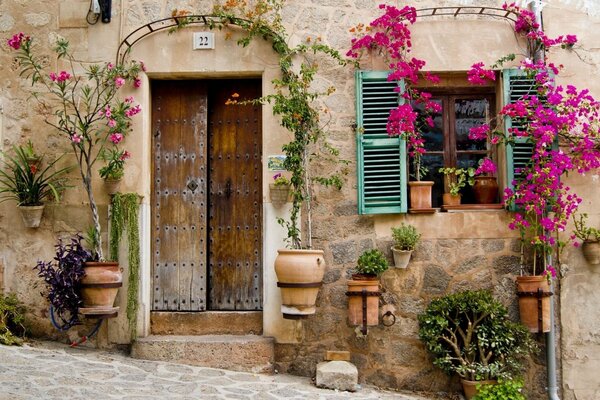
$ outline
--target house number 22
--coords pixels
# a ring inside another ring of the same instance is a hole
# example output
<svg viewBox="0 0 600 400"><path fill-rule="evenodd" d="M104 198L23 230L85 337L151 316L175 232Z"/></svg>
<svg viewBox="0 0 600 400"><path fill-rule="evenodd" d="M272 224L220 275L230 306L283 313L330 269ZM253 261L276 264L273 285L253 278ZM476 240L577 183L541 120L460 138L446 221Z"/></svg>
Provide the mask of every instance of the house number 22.
<svg viewBox="0 0 600 400"><path fill-rule="evenodd" d="M193 50L204 49L214 49L214 32L195 32L193 35Z"/></svg>

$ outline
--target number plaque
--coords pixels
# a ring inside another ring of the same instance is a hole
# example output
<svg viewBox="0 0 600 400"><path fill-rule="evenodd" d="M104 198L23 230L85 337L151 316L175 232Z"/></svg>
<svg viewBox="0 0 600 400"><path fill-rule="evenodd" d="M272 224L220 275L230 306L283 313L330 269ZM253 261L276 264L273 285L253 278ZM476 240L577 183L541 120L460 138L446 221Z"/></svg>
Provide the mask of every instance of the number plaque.
<svg viewBox="0 0 600 400"><path fill-rule="evenodd" d="M195 32L193 35L193 50L206 49L214 49L214 32Z"/></svg>

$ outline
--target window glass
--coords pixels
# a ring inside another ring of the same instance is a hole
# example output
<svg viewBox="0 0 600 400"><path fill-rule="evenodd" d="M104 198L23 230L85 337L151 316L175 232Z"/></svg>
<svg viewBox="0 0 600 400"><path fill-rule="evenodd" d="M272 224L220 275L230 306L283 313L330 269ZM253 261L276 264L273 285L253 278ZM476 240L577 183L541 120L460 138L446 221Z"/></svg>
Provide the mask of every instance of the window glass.
<svg viewBox="0 0 600 400"><path fill-rule="evenodd" d="M484 124L488 121L488 117L489 103L487 99L455 99L454 104L455 122L456 144L457 150L486 150L486 141L473 141L468 138L469 130L474 127Z"/></svg>

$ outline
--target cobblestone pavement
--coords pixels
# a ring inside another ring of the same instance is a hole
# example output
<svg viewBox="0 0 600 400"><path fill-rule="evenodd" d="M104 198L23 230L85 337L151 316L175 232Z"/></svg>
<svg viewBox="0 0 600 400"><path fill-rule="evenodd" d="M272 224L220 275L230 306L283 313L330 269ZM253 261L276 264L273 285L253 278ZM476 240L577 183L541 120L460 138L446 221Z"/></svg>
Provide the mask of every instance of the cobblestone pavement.
<svg viewBox="0 0 600 400"><path fill-rule="evenodd" d="M0 346L0 400L49 399L182 399L207 400L218 399L258 399L262 400L291 399L319 399L326 400L349 399L365 400L376 399L427 400L422 397L378 390L365 386L358 393L339 392L315 388L308 379L286 375L261 375L151 361L136 360L119 353L111 353L86 347L72 349L63 344L52 342L34 342L22 347Z"/></svg>

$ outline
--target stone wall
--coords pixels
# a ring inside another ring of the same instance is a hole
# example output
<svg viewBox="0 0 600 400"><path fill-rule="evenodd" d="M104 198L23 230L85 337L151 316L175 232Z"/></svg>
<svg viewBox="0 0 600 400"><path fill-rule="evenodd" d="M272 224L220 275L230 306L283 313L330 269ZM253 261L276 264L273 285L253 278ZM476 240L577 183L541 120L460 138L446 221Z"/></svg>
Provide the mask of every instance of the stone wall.
<svg viewBox="0 0 600 400"><path fill-rule="evenodd" d="M328 266L316 316L300 324L282 320L277 310L278 292L274 286L265 289L265 331L277 338L278 370L310 376L327 349L351 350L362 381L395 388L443 391L457 388L457 381L451 381L433 367L417 337L416 317L433 297L462 289L489 288L516 315L513 279L519 264L515 233L507 230L508 212L499 211L407 216L360 216L356 214L355 137L351 127L355 120L353 70L324 65L315 84L323 88L333 84L338 90L323 102L331 140L341 151L341 157L351 161L346 184L342 190L321 189L317 191L314 220L315 247L325 249ZM19 30L36 35L41 48L48 49L58 34L70 40L78 59L95 62L114 60L119 41L141 24L169 16L173 8L193 10L198 13L209 13L213 2L194 0L149 1L141 0L113 1L113 22L89 26L85 20L89 0L64 0L57 3L39 0L0 0L0 147L4 151L31 138L35 145L53 155L65 151L64 143L42 121L28 99L29 85L17 76L15 58L3 40ZM16 292L30 309L29 321L35 335L59 337L48 323L47 306L39 294L42 285L31 269L37 259L51 259L56 236L84 230L90 224L84 192L77 184L58 205L48 206L41 228L33 231L23 228L11 202L0 204L0 265L4 265L4 290ZM584 262L578 249L565 249L560 308L564 396L568 400L600 397L600 382L591 374L600 367L600 316L598 311L600 274ZM427 60L429 71L463 71L479 59L490 63L506 53L518 51L521 44L516 41L508 23L479 17L424 19L413 26L415 56ZM346 323L346 281L362 250L378 247L390 255L390 228L402 222L414 223L423 234L423 241L407 270L390 270L383 275L383 304L398 316L394 327L372 327L365 339ZM342 51L349 47L349 27L372 20L379 12L376 0L302 1L290 0L282 13L293 44L317 36ZM201 60L189 54L184 33L141 41L138 50L157 74L194 76L245 67L264 73L277 67L267 44L256 52L231 50ZM567 68L561 82L571 82L580 87L587 86L600 98L600 83L588 78L600 73L600 53L596 47L599 17L585 13L586 9L565 0L551 0L544 10L545 27L550 36L575 32L583 45L576 54L558 51L549 55ZM149 186L148 113L143 113L128 144L138 147L125 176L125 189L148 195ZM580 178L568 177L568 182L584 196L583 210L591 214L591 221L600 226L598 174ZM271 251L265 258L265 269L270 274L276 247L282 243L283 233L273 221L278 213L269 208L268 189L264 186L266 244ZM543 398L544 377L543 351L528 370L527 387L533 398ZM265 108L266 152L277 152L286 137L277 127L278 123ZM415 0L412 4L419 8L449 5L500 6L500 0ZM101 212L106 223L108 197L99 189ZM142 95L144 110L150 107L149 91ZM240 64L232 67L231 53ZM147 196L142 206L148 216ZM149 308L141 310L147 318ZM55 68L52 57L47 60Z"/></svg>

